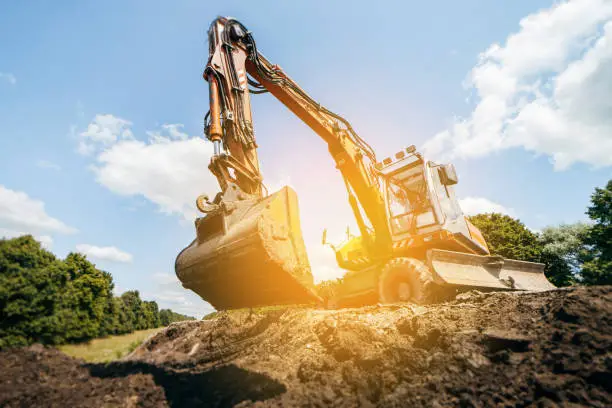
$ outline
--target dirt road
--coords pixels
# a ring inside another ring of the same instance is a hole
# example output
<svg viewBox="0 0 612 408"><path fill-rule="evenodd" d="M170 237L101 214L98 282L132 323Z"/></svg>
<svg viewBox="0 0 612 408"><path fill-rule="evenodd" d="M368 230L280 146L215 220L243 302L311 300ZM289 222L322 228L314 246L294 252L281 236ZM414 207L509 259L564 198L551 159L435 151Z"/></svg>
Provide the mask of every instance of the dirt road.
<svg viewBox="0 0 612 408"><path fill-rule="evenodd" d="M257 313L245 311L220 314L212 320L177 323L157 334L124 360L105 365L89 364L67 357L55 350L38 347L0 353L0 406L252 406L421 406L425 407L456 406L612 406L612 287L560 289L544 293L466 293L453 302L430 306L394 305L332 311L292 308L286 308Z"/></svg>

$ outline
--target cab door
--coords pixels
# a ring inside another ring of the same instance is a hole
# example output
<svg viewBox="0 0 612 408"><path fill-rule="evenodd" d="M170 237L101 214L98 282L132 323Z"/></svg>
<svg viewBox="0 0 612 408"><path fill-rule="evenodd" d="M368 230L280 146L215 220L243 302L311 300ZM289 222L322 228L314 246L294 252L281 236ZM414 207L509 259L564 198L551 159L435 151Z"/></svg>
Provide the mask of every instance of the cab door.
<svg viewBox="0 0 612 408"><path fill-rule="evenodd" d="M434 212L430 198L430 192L423 164L400 169L386 177L386 192L387 208L391 234L394 241L402 240L418 234L420 229L437 225L437 218Z"/></svg>

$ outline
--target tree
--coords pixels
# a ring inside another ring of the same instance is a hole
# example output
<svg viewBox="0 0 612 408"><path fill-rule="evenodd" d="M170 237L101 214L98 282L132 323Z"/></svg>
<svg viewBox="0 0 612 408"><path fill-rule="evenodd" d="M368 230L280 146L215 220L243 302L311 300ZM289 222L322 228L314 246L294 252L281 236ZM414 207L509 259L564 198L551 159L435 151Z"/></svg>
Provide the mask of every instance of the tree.
<svg viewBox="0 0 612 408"><path fill-rule="evenodd" d="M160 318L160 322L162 326L166 326L174 322L188 320L195 320L195 318L177 313L169 309L163 309L159 311Z"/></svg>
<svg viewBox="0 0 612 408"><path fill-rule="evenodd" d="M162 326L167 326L171 323L173 322L172 311L169 309L163 309L161 310L160 311L160 322Z"/></svg>
<svg viewBox="0 0 612 408"><path fill-rule="evenodd" d="M98 336L101 329L101 324L105 316L105 310L109 300L112 296L112 276L98 269L81 254L70 253L64 262L69 278L62 294L62 301L58 315L65 332L65 340L69 342L75 342L87 340Z"/></svg>
<svg viewBox="0 0 612 408"><path fill-rule="evenodd" d="M109 295L105 300L103 316L100 325L98 337L103 337L116 334L122 334L121 327L122 322L120 321L121 307L119 298L112 295L115 287L111 274L103 270L102 272L105 278L109 283L108 287Z"/></svg>
<svg viewBox="0 0 612 408"><path fill-rule="evenodd" d="M142 313L142 301L140 298L138 291L126 291L120 296L125 306L125 312L127 316L128 324L130 331L139 330L140 326L139 320Z"/></svg>
<svg viewBox="0 0 612 408"><path fill-rule="evenodd" d="M482 233L489 247L491 254L500 255L506 258L534 262L539 262L541 257L542 247L539 243L536 235L527 228L522 222L507 215L496 213L491 213L487 214L479 214L468 218Z"/></svg>
<svg viewBox="0 0 612 408"><path fill-rule="evenodd" d="M39 343L56 345L68 342L79 342L106 335L130 333L136 330L153 328L176 321L194 318L175 313L168 309L160 311L156 302L142 300L138 291L129 291L118 297L113 296L114 283L111 274L98 269L81 254L71 253L63 261L44 248L30 235L12 239L0 239L0 349Z"/></svg>
<svg viewBox="0 0 612 408"><path fill-rule="evenodd" d="M590 245L591 251L583 257L585 261L582 268L582 282L587 285L606 284L612 284L612 180L609 180L605 188L596 188L591 197L591 203L586 212L594 223L591 228L589 233L585 240L586 244Z"/></svg>
<svg viewBox="0 0 612 408"><path fill-rule="evenodd" d="M549 280L557 286L568 286L576 283L579 278L584 256L590 250L584 242L590 231L590 226L583 223L575 223L575 224L546 227L538 236L538 240L542 247L542 251L541 262L546 263L546 268L545 272Z"/></svg>
<svg viewBox="0 0 612 408"><path fill-rule="evenodd" d="M102 320L100 324L99 332L97 337L104 337L121 333L120 328L121 325L119 317L120 315L120 307L116 297L110 296L106 299L106 303L104 306L104 314Z"/></svg>
<svg viewBox="0 0 612 408"><path fill-rule="evenodd" d="M118 314L117 317L117 325L116 329L115 334L123 334L130 333L134 331L134 315L132 311L126 303L122 297L115 297L113 301Z"/></svg>
<svg viewBox="0 0 612 408"><path fill-rule="evenodd" d="M151 328L156 328L160 326L159 308L155 301L143 301L143 309L145 318L146 328L150 329Z"/></svg>
<svg viewBox="0 0 612 408"><path fill-rule="evenodd" d="M50 344L56 344L63 341L63 329L59 323L56 313L61 301L61 289L69 278L61 262L57 260L53 254L41 248L40 244L28 235L8 240L0 239L0 348L20 346L38 342Z"/></svg>

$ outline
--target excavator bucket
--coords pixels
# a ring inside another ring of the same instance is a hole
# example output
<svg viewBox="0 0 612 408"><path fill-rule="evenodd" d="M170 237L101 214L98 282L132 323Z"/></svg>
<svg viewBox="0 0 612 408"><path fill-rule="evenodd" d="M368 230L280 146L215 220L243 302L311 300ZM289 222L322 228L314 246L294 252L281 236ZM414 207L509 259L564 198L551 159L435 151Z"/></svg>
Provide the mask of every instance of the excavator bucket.
<svg viewBox="0 0 612 408"><path fill-rule="evenodd" d="M296 193L288 186L263 199L228 202L221 209L196 220L197 238L177 256L175 267L176 273L184 287L194 291L218 310L269 305L310 303L321 301L314 292L313 280L301 232Z"/></svg>
<svg viewBox="0 0 612 408"><path fill-rule="evenodd" d="M554 285L549 282L544 274L544 264L506 259L495 256L483 256L435 249L428 251L427 258L436 283L443 285L450 285L460 287L470 287L480 289L493 289L541 291L555 289Z"/></svg>

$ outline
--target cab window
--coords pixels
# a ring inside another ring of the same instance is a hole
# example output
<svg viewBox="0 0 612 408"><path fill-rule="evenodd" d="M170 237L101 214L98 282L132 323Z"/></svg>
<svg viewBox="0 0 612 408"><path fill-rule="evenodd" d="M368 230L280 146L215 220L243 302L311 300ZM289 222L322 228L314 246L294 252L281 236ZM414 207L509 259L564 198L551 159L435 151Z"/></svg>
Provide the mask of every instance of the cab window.
<svg viewBox="0 0 612 408"><path fill-rule="evenodd" d="M410 224L412 220L412 206L404 189L391 181L388 185L388 199L390 216L390 222L393 234L400 234L408 231L411 226Z"/></svg>
<svg viewBox="0 0 612 408"><path fill-rule="evenodd" d="M403 214L411 212L412 208L408 199L406 192L399 186L392 182L389 185L389 204L391 216L394 217L399 216Z"/></svg>
<svg viewBox="0 0 612 408"><path fill-rule="evenodd" d="M390 218L390 222L393 234L400 234L409 232L412 226L415 213L420 211L427 206L426 189L425 181L420 172L403 179L390 179L388 185L387 190Z"/></svg>

